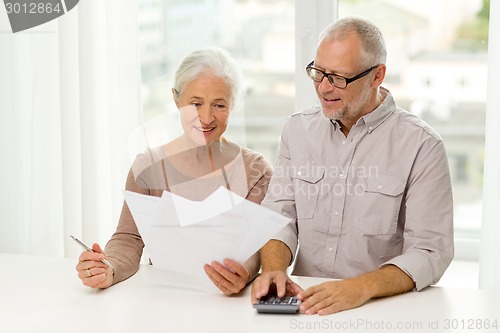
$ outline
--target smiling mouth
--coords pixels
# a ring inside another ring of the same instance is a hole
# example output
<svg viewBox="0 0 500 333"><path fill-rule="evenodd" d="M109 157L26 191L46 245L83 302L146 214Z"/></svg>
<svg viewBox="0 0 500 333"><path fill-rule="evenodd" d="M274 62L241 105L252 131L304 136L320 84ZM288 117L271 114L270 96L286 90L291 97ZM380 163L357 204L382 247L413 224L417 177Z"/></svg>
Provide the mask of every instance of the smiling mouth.
<svg viewBox="0 0 500 333"><path fill-rule="evenodd" d="M212 131L216 128L214 127L195 127L197 126L193 127L200 132L205 133L207 133Z"/></svg>
<svg viewBox="0 0 500 333"><path fill-rule="evenodd" d="M334 99L330 99L323 97L324 100L328 102L332 102L339 101L341 100L338 98Z"/></svg>

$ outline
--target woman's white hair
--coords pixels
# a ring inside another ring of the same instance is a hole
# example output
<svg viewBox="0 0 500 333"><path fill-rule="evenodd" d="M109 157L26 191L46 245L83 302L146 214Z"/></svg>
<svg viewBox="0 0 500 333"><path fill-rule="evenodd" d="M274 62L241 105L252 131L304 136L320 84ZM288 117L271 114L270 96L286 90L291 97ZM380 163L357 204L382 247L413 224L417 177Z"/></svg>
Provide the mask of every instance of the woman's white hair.
<svg viewBox="0 0 500 333"><path fill-rule="evenodd" d="M231 89L231 110L239 106L243 91L243 84L241 71L236 61L229 52L217 47L210 47L196 50L188 54L180 63L175 73L174 82L174 93L177 99L181 95L185 86L190 82L202 74L209 73L220 78L224 79Z"/></svg>

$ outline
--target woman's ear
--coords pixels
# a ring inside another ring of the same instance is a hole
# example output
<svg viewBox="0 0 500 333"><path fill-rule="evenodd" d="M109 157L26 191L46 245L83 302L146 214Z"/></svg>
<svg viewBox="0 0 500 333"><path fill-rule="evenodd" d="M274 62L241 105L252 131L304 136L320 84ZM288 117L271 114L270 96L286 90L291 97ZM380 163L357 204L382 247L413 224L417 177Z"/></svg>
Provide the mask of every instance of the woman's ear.
<svg viewBox="0 0 500 333"><path fill-rule="evenodd" d="M178 101L178 94L175 88L171 88L171 90L174 102L175 102L177 108L179 108Z"/></svg>

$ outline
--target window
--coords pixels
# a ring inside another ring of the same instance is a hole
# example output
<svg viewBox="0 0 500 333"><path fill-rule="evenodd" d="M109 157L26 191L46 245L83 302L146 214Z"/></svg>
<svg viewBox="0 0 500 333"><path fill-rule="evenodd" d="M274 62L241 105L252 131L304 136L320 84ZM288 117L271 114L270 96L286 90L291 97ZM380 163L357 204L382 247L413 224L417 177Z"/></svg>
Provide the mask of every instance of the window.
<svg viewBox="0 0 500 333"><path fill-rule="evenodd" d="M459 155L449 156L451 166L452 174L451 176L454 183L467 183L469 178L468 165L468 157L464 153Z"/></svg>
<svg viewBox="0 0 500 333"><path fill-rule="evenodd" d="M193 49L206 46L220 46L232 52L242 66L248 85L244 111L233 115L227 133L230 139L264 154L269 160L274 161L279 135L285 118L295 111L316 102L313 87L300 70L314 57L314 48L303 50L305 43L316 44L317 33L314 29L320 30L336 16L360 15L369 18L380 27L385 36L388 50L388 72L384 85L392 91L398 105L422 117L443 137L449 157L455 204L455 228L457 239L466 238L478 241L481 219L483 160L487 72L487 45L489 6L489 0L426 0L416 1L382 0L295 1L289 0L138 0L147 4L140 6L139 26L144 25L140 36L144 98L143 103L145 121L173 109L170 93L171 81L169 76L183 56ZM300 8L301 15L295 21L295 8ZM295 26L300 28L300 35L295 36ZM302 49L295 50L296 42Z"/></svg>
<svg viewBox="0 0 500 333"><path fill-rule="evenodd" d="M295 73L294 0L193 0L189 1L169 0L139 0L139 24L142 68L144 121L151 119L165 113L174 115L177 111L172 102L171 92L173 71L184 56L191 51L202 47L219 46L231 52L239 62L243 70L247 84L244 111L232 113L226 136L233 141L260 152L272 162L274 161L279 137L285 118L294 112Z"/></svg>

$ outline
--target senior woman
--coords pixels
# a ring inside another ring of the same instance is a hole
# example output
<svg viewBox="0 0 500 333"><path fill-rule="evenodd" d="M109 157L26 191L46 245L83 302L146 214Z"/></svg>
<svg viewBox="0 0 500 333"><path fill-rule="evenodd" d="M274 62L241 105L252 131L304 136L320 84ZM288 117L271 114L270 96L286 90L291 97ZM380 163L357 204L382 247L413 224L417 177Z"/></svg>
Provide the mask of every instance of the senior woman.
<svg viewBox="0 0 500 333"><path fill-rule="evenodd" d="M223 136L227 127L230 113L240 101L242 87L240 71L235 61L228 52L218 48L207 48L192 52L183 59L176 72L172 92L174 100L179 110L183 134L166 144L159 147L150 149L145 153L137 156L129 172L125 189L147 195L160 196L166 190L193 200L203 200L220 186L224 186L230 190L251 201L259 204L264 198L272 172L271 164L260 154L231 142ZM103 251L97 243L93 245L94 252L84 251L80 256L76 267L78 274L84 285L94 288L106 288L126 279L137 272L144 244L128 207L124 202L117 229ZM223 263L214 262L204 265L205 272L215 285L225 294L239 293L257 274L260 267L259 255L256 253L244 263L238 263L226 258ZM100 261L105 258L112 264L113 268L107 266Z"/></svg>

